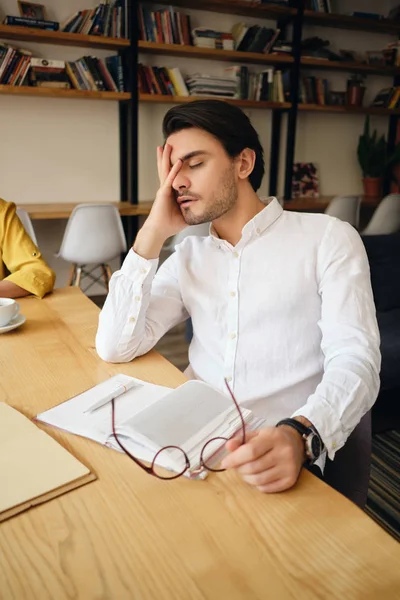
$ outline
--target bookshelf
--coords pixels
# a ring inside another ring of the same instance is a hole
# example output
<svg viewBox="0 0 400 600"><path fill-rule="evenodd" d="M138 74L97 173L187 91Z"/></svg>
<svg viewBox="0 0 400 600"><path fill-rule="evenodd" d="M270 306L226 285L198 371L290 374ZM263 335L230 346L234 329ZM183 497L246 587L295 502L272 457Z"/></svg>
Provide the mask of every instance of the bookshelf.
<svg viewBox="0 0 400 600"><path fill-rule="evenodd" d="M0 84L0 94L23 97L112 101L119 103L119 110L120 170L120 200L128 206L127 199L134 196L136 192L135 183L131 182L129 170L128 146L136 141L135 123L130 123L127 105L133 101L135 95L128 92L98 91L75 89L60 89L37 87L33 87L26 85L19 86L5 85ZM131 77L128 84L132 81L134 69L129 67L129 56L135 57L135 45L131 39L57 31L44 30L22 26L0 25L0 41L17 42L28 42L67 47L78 47L99 50L107 50L111 53L117 53L124 58L128 66L127 75ZM129 30L134 32L134 14L135 0L128 0L129 6ZM127 211L120 210L121 215L136 217L141 211ZM132 114L136 112L136 107L130 107ZM131 228L130 222L127 230Z"/></svg>
<svg viewBox="0 0 400 600"><path fill-rule="evenodd" d="M48 31L4 25L0 25L0 40L30 42L115 51L126 58L129 80L135 82L132 93L104 92L18 87L0 85L0 94L39 97L109 100L119 102L120 122L120 143L121 199L136 204L138 200L138 155L137 146L138 106L139 102L163 104L190 102L195 97L158 96L147 94L139 94L136 86L138 53L234 63L274 66L292 70L292 83L297 83L302 69L332 71L400 77L400 69L395 67L377 67L370 65L346 62L334 62L300 56L300 44L303 24L395 35L400 35L400 23L387 20L374 21L342 15L303 11L300 0L292 0L291 7L263 4L241 0L202 0L201 10L218 13L275 20L283 30L289 22L293 25L294 56L220 50L173 44L164 44L140 41L133 35L131 40L72 33ZM364 114L388 116L390 124L389 139L393 139L393 129L400 114L400 110L366 107L331 106L299 103L295 85L290 103L257 102L246 100L231 100L235 104L243 108L271 110L273 115L271 143L275 155L279 155L279 142L281 130L281 116L283 112L289 113L290 124L286 140L285 197L289 200L297 118L300 112L325 112L335 114ZM174 6L178 9L199 9L199 0L160 0L156 2L141 0L144 5ZM130 31L138 31L136 0L128 0ZM270 194L276 194L278 161L270 163Z"/></svg>
<svg viewBox="0 0 400 600"><path fill-rule="evenodd" d="M130 44L129 40L122 38L116 38L65 32L42 30L19 26L0 25L0 39L6 40L42 43L55 45L81 47L111 50L117 51L125 48L129 48Z"/></svg>
<svg viewBox="0 0 400 600"><path fill-rule="evenodd" d="M252 108L259 109L282 110L287 110L292 105L289 103L277 103L265 101L260 101L244 100L224 98L225 101L240 107L249 109ZM195 96L167 96L151 94L139 94L139 101L142 102L152 103L179 104L190 102L197 99L202 99Z"/></svg>
<svg viewBox="0 0 400 600"><path fill-rule="evenodd" d="M281 130L281 114L287 111L289 115L286 142L285 177L285 198L290 199L292 171L298 114L308 112L339 114L375 115L389 117L389 139L393 139L394 124L400 115L400 110L387 108L305 104L299 102L297 88L302 70L353 73L364 75L375 75L396 78L400 78L400 68L393 66L380 66L344 61L336 62L315 58L300 56L303 25L308 24L359 31L374 32L381 34L400 34L400 23L384 19L378 21L364 18L357 18L346 15L322 13L303 10L301 0L293 0L290 7L285 7L238 0L207 0L201 6L201 10L277 20L277 27L284 29L289 22L293 25L293 56L286 56L221 50L137 41L137 52L142 54L165 55L186 58L193 58L259 65L273 65L281 69L291 69L292 101L283 103L261 103L236 100L237 106L272 110L272 128L271 145L274 149L275 154L279 154L279 142ZM137 100L141 102L179 103L189 101L195 97L186 98L174 97L156 99L140 94ZM278 161L270 162L270 195L276 195ZM178 10L185 9L200 9L197 0L177 0L171 4ZM171 6L170 0L161 0L155 3L150 0L142 0L144 5Z"/></svg>
<svg viewBox="0 0 400 600"><path fill-rule="evenodd" d="M317 12L306 10L305 9L303 18L305 23L319 26L362 31L366 31L383 34L400 34L400 22L392 21L388 19L383 19L379 20L364 18L359 18L347 15Z"/></svg>
<svg viewBox="0 0 400 600"><path fill-rule="evenodd" d="M103 92L69 89L61 89L43 88L24 86L0 85L0 94L20 96L27 96L44 97L78 99L84 99L116 101L125 101L131 99L131 94L126 92Z"/></svg>
<svg viewBox="0 0 400 600"><path fill-rule="evenodd" d="M163 44L138 40L138 50L140 53L177 56L185 58L194 58L219 61L247 63L264 65L289 66L293 64L293 58L289 56L264 54L251 52L242 52L231 50L222 50L173 44Z"/></svg>
<svg viewBox="0 0 400 600"><path fill-rule="evenodd" d="M271 4L260 4L256 1L236 0L201 0L201 10L213 12L269 19L275 20L292 17L297 14L297 9L295 8ZM176 7L190 9L195 9L199 10L199 0L176 0L171 4ZM155 4L166 6L171 6L170 0L156 0Z"/></svg>

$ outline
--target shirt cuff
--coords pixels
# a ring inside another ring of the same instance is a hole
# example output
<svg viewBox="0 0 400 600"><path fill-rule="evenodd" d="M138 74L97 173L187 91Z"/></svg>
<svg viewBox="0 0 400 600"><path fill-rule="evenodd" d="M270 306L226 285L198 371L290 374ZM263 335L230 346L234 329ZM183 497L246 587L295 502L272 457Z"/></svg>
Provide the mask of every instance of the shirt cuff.
<svg viewBox="0 0 400 600"><path fill-rule="evenodd" d="M139 255L132 249L128 253L125 259L121 268L121 273L132 281L137 281L137 276L138 272L144 276L151 275L151 277L154 277L156 271L159 263L159 259L146 259Z"/></svg>
<svg viewBox="0 0 400 600"><path fill-rule="evenodd" d="M42 298L53 289L55 281L55 273L49 269L49 272L42 271L39 275L33 275L32 273L24 272L23 270L14 272L5 278L4 281L8 281L17 285L23 289L40 298Z"/></svg>
<svg viewBox="0 0 400 600"><path fill-rule="evenodd" d="M322 398L318 398L318 408L310 402L311 399L317 400L315 396L309 399L309 403L300 408L291 415L291 418L302 416L309 420L317 430L326 448L329 459L333 460L336 452L344 445L346 438L342 429L341 424L331 406Z"/></svg>

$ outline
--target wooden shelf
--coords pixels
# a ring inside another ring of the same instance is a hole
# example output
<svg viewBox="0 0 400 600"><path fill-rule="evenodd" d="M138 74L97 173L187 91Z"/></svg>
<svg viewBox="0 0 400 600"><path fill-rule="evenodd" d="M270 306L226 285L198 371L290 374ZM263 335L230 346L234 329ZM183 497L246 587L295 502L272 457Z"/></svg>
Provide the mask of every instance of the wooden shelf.
<svg viewBox="0 0 400 600"><path fill-rule="evenodd" d="M54 98L85 99L108 100L118 101L123 100L130 100L131 94L127 92L102 92L68 89L38 88L36 87L22 86L0 85L0 94L4 94L22 96L50 97Z"/></svg>
<svg viewBox="0 0 400 600"><path fill-rule="evenodd" d="M392 66L376 66L351 62L331 61L308 57L301 57L301 64L303 67L307 67L325 70L329 70L350 72L366 74L375 74L385 76L392 76L400 75L400 68Z"/></svg>
<svg viewBox="0 0 400 600"><path fill-rule="evenodd" d="M400 115L400 109L392 109L376 107L361 107L345 106L327 105L305 104L298 104L299 111L306 112L327 112L345 114L360 114L381 115L385 116L390 115Z"/></svg>
<svg viewBox="0 0 400 600"><path fill-rule="evenodd" d="M195 46L191 46L174 44L163 44L145 41L139 41L138 46L140 52L149 54L166 55L222 61L260 64L285 65L289 65L293 64L293 58L289 56L248 52L242 52L226 50L220 50L208 48L200 48Z"/></svg>
<svg viewBox="0 0 400 600"><path fill-rule="evenodd" d="M277 5L269 4L261 4L256 1L234 0L172 0L157 0L156 4L165 5L172 5L175 7L179 7L198 10L247 16L250 17L256 17L276 20L285 17L291 17L297 14L297 9L288 8Z"/></svg>
<svg viewBox="0 0 400 600"><path fill-rule="evenodd" d="M128 39L89 35L56 31L41 30L35 28L0 25L0 39L20 41L29 41L33 42L67 46L73 46L115 50L126 48L130 46L130 42Z"/></svg>
<svg viewBox="0 0 400 600"><path fill-rule="evenodd" d="M383 19L379 20L353 17L348 15L327 13L305 10L304 13L304 23L328 27L367 31L378 33L383 33L400 34L400 22L387 19Z"/></svg>
<svg viewBox="0 0 400 600"><path fill-rule="evenodd" d="M303 211L308 211L319 212L324 211L335 196L320 196L319 198L301 197L297 198L293 198L284 202L284 210ZM361 196L362 206L372 207L376 207L382 199L381 197L373 197Z"/></svg>
<svg viewBox="0 0 400 600"><path fill-rule="evenodd" d="M264 101L241 100L222 97L204 97L190 96L186 97L178 96L170 96L155 94L139 94L139 99L141 102L154 103L181 104L197 100L212 99L222 100L243 108L269 109L274 110L286 110L291 107L291 103L280 103Z"/></svg>

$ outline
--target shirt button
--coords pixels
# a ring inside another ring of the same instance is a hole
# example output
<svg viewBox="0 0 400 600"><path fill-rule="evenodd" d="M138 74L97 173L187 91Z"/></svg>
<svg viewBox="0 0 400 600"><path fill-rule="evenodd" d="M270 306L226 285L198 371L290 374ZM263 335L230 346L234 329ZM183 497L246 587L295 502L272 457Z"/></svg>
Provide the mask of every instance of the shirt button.
<svg viewBox="0 0 400 600"><path fill-rule="evenodd" d="M233 255L235 258L238 258L239 256L238 252L234 252Z"/></svg>
<svg viewBox="0 0 400 600"><path fill-rule="evenodd" d="M225 378L227 382L231 382L232 381L232 377L230 376L228 376Z"/></svg>
<svg viewBox="0 0 400 600"><path fill-rule="evenodd" d="M135 299L136 301L140 301L141 297L140 296L136 296Z"/></svg>
<svg viewBox="0 0 400 600"><path fill-rule="evenodd" d="M37 256L37 252L32 252L32 256L36 257Z"/></svg>
<svg viewBox="0 0 400 600"><path fill-rule="evenodd" d="M147 273L147 269L143 268L141 268L140 272L143 274Z"/></svg>
<svg viewBox="0 0 400 600"><path fill-rule="evenodd" d="M231 339L235 339L236 337L236 333L231 333L230 336Z"/></svg>
<svg viewBox="0 0 400 600"><path fill-rule="evenodd" d="M261 232L261 231L258 227L256 230L257 235L258 234L262 233Z"/></svg>
<svg viewBox="0 0 400 600"><path fill-rule="evenodd" d="M132 317L128 320L132 323L133 323L137 320L133 317Z"/></svg>
<svg viewBox="0 0 400 600"><path fill-rule="evenodd" d="M337 445L336 442L333 442L332 444L332 448L335 449L336 449Z"/></svg>
<svg viewBox="0 0 400 600"><path fill-rule="evenodd" d="M236 292L232 291L231 293L230 291L230 295L233 297L237 296L236 295Z"/></svg>

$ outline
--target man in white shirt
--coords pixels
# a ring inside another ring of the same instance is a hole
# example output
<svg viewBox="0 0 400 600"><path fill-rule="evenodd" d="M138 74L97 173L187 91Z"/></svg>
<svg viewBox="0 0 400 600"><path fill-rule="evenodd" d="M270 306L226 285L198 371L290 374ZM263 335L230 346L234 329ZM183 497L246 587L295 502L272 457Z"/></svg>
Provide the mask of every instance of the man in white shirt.
<svg viewBox="0 0 400 600"><path fill-rule="evenodd" d="M194 334L190 345L187 377L200 379L225 392L224 377L230 383L238 402L266 420L267 426L249 437L244 445L233 439L226 445L230 452L221 466L238 469L244 480L264 492L279 492L294 485L305 462L323 467L326 453L331 460L363 416L371 408L378 394L380 362L379 338L367 259L360 236L349 224L325 215L288 212L272 197L266 206L256 194L264 173L263 151L257 134L246 115L238 108L218 100L204 100L173 107L164 117L165 146L157 148L160 185L151 211L122 267L111 279L109 294L100 316L96 344L98 355L108 362L127 362L149 351L169 329L191 316ZM212 221L209 237L187 236L156 273L160 251L166 240L187 226Z"/></svg>

